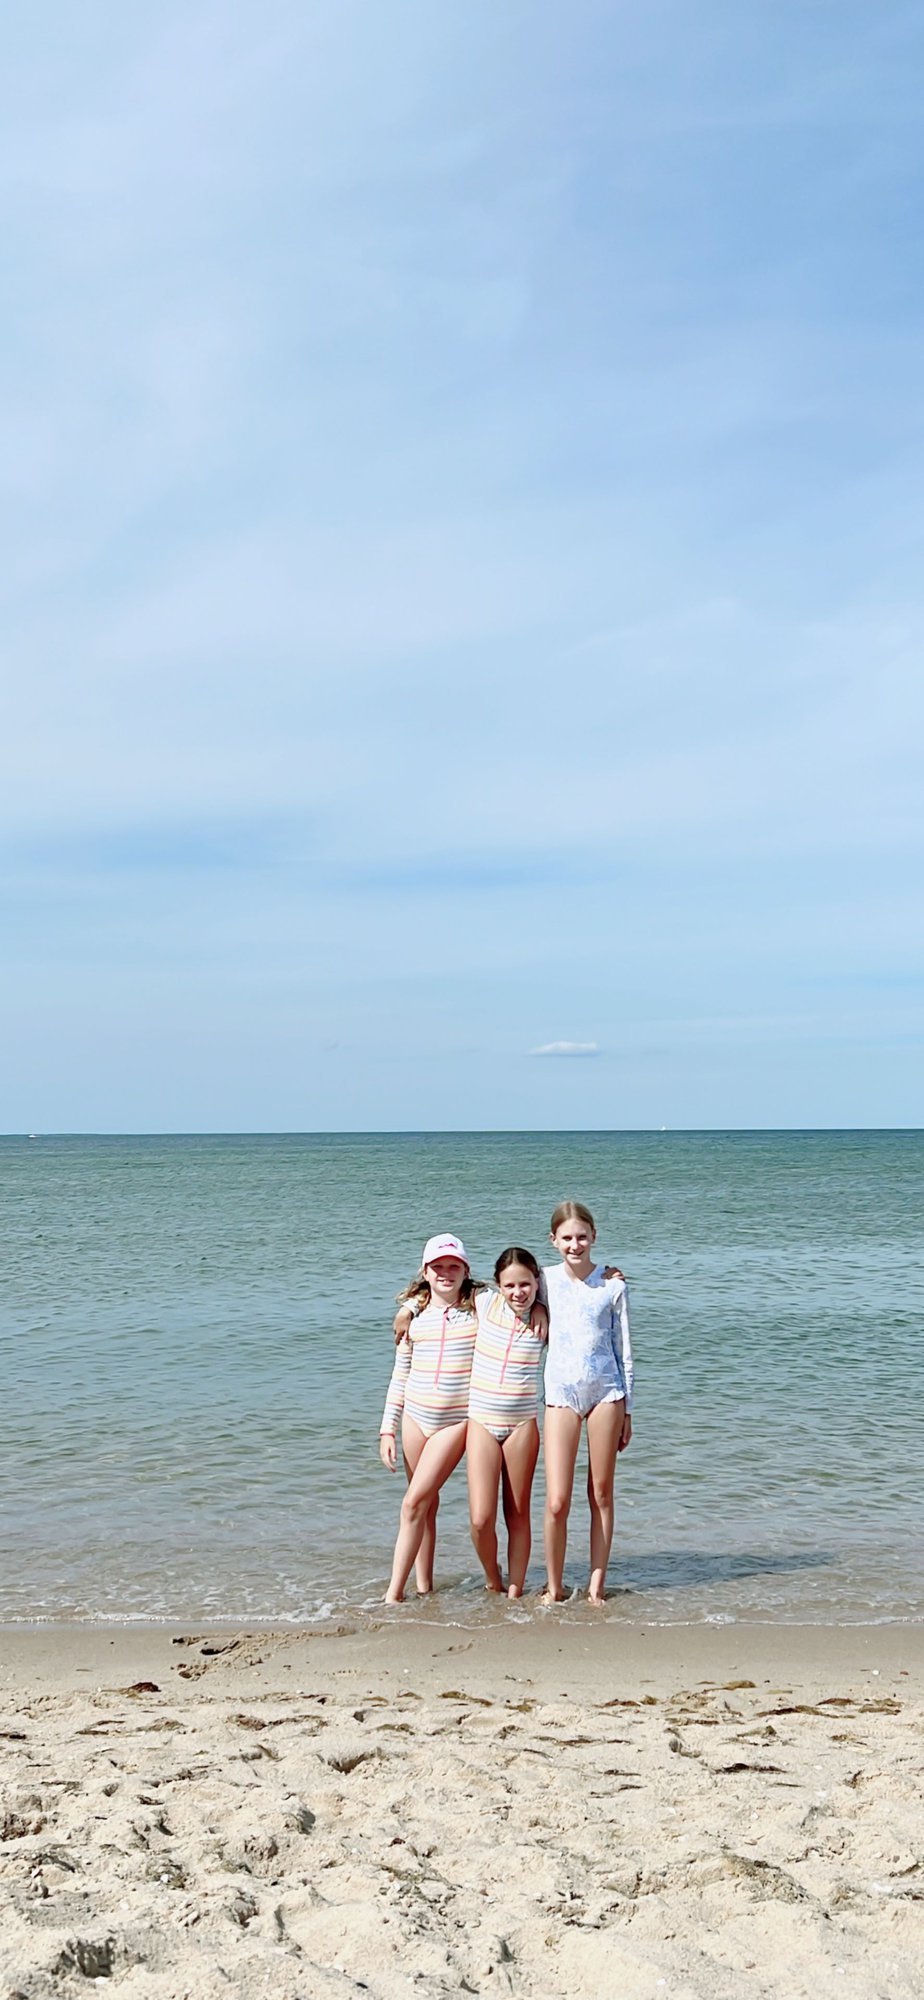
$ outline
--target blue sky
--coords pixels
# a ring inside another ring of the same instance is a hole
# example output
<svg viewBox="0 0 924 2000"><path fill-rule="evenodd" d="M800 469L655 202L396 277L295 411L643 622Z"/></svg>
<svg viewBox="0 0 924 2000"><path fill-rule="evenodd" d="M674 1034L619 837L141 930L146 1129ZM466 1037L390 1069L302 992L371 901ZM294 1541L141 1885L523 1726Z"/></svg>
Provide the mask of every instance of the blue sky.
<svg viewBox="0 0 924 2000"><path fill-rule="evenodd" d="M423 7L392 0L69 9L55 1L11 26L0 137L0 180L11 283L0 339L4 437L0 827L4 841L1 1130L189 1130L922 1124L922 275L919 251L923 14L917 5L596 4Z"/></svg>

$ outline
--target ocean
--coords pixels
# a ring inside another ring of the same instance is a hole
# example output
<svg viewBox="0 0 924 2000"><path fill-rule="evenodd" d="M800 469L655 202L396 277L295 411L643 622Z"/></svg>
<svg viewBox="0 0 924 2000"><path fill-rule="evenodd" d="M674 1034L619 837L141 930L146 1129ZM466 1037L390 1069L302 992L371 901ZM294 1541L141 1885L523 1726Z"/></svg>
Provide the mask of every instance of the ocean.
<svg viewBox="0 0 924 2000"><path fill-rule="evenodd" d="M577 1598L557 1612L486 1602L468 1535L464 1471L445 1488L440 1514L436 1594L424 1615L465 1625L502 1618L602 1616L645 1623L756 1621L841 1624L924 1619L924 1133L842 1132L341 1135L0 1138L3 1267L0 1621L363 1621L379 1615L402 1485L378 1463L377 1432L391 1364L393 1301L432 1231L460 1232L480 1276L507 1243L523 1243L549 1262L548 1218L562 1197L587 1201L598 1218L597 1250L629 1276L637 1374L634 1442L618 1466L616 1532L607 1611L594 1614ZM579 1592L587 1578L587 1512L578 1468L566 1580ZM541 1583L541 1465L533 1498L534 1548L529 1587Z"/></svg>

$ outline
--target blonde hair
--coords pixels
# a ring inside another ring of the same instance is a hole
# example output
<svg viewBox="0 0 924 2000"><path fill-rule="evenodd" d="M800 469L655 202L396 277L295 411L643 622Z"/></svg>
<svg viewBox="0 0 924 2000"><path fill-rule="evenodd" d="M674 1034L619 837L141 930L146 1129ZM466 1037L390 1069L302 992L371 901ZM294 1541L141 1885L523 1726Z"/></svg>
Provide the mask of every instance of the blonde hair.
<svg viewBox="0 0 924 2000"><path fill-rule="evenodd" d="M415 1276L397 1297L398 1306L414 1302L420 1312L431 1302L431 1288L422 1270ZM473 1278L468 1270L462 1283L456 1309L462 1310L474 1315L476 1311L475 1299L478 1292L484 1288L484 1283Z"/></svg>
<svg viewBox="0 0 924 2000"><path fill-rule="evenodd" d="M550 1225L550 1234L553 1238L563 1223L570 1220L579 1220L589 1227L595 1237L596 1235L596 1226L593 1215L585 1205L576 1201L564 1201L557 1206L552 1215Z"/></svg>

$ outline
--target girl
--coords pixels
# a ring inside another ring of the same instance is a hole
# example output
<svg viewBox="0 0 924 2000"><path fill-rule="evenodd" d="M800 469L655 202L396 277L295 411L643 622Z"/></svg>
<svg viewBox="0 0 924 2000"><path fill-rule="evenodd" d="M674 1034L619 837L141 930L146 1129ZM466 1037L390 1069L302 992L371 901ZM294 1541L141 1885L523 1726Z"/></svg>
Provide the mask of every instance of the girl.
<svg viewBox="0 0 924 2000"><path fill-rule="evenodd" d="M529 1321L541 1280L540 1268L531 1253L515 1245L501 1253L493 1270L497 1292L486 1288L475 1301L479 1324L474 1353L470 1391L467 1462L472 1539L491 1591L502 1591L496 1527L498 1491L501 1484L508 1539L508 1598L521 1597L531 1550L530 1497L539 1448L537 1412L538 1381L547 1333L547 1318L542 1313L541 1331L533 1331Z"/></svg>
<svg viewBox="0 0 924 2000"><path fill-rule="evenodd" d="M475 1309L478 1323L472 1362L468 1409L467 1458L472 1539L485 1572L488 1590L502 1591L496 1528L498 1492L502 1485L504 1513L508 1534L508 1595L514 1599L522 1595L531 1547L530 1496L539 1447L537 1413L538 1383L549 1321L545 1306L536 1302L542 1276L533 1253L515 1246L501 1253L493 1271L497 1290L483 1285L475 1288ZM426 1287L419 1287L395 1317L395 1333L402 1337L419 1322L412 1318L415 1306L426 1303Z"/></svg>
<svg viewBox="0 0 924 2000"><path fill-rule="evenodd" d="M589 1462L587 1488L591 1515L589 1600L603 1604L614 1517L613 1489L616 1457L630 1443L633 1373L626 1285L621 1273L596 1265L591 1254L596 1232L591 1212L579 1202L560 1203L551 1217L550 1236L563 1262L544 1270L550 1313L549 1351L545 1383L546 1408L544 1438L547 1493L545 1517L545 1545L548 1577L545 1602L564 1600L563 1573L574 1472L582 1425L586 1420Z"/></svg>
<svg viewBox="0 0 924 2000"><path fill-rule="evenodd" d="M476 1290L463 1244L455 1236L445 1235L429 1238L423 1252L421 1272L407 1289L406 1299L427 1300L401 1335L380 1430L380 1457L389 1470L396 1469L396 1430L403 1411L402 1444L409 1485L402 1506L386 1603L402 1603L409 1573L417 1561L417 1588L425 1594L431 1589L436 1516L440 1491L465 1451L470 1377L478 1322L475 1306Z"/></svg>

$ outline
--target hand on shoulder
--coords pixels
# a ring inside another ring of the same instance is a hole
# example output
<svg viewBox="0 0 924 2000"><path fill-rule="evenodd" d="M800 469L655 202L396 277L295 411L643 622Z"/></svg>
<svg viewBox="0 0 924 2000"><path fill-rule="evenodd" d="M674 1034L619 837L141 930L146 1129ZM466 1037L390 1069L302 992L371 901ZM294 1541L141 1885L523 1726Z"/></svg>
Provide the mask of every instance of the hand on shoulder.
<svg viewBox="0 0 924 2000"><path fill-rule="evenodd" d="M413 1310L409 1304L404 1304L396 1313L393 1324L395 1344L399 1345L408 1332L414 1317Z"/></svg>

